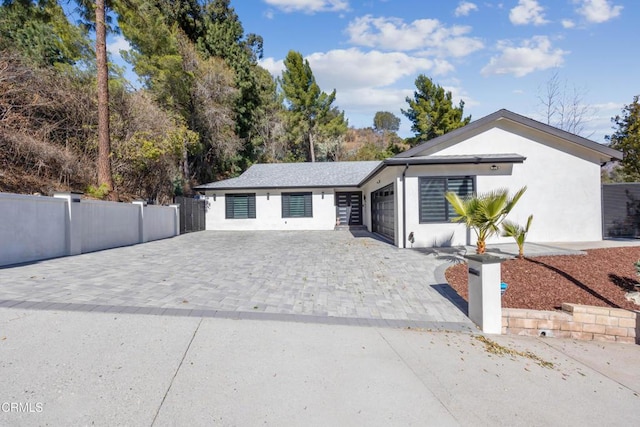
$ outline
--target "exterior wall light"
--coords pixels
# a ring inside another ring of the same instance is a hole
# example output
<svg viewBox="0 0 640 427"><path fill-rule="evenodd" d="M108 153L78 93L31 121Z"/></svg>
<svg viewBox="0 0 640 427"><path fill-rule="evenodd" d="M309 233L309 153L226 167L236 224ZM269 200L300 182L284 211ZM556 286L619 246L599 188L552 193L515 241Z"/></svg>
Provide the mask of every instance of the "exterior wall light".
<svg viewBox="0 0 640 427"><path fill-rule="evenodd" d="M499 166L494 164L495 165L491 165L490 170L495 171L495 170L499 170L500 168Z"/></svg>

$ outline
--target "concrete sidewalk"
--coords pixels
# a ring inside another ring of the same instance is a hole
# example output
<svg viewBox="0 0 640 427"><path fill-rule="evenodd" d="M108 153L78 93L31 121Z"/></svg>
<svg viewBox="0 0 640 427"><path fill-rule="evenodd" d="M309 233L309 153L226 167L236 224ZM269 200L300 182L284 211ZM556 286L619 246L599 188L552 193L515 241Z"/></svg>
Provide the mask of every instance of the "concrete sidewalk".
<svg viewBox="0 0 640 427"><path fill-rule="evenodd" d="M491 351L473 334L385 328L151 315L50 311L0 308L0 364L2 375L0 425L296 425L613 425L635 425L640 417L640 346L496 336Z"/></svg>

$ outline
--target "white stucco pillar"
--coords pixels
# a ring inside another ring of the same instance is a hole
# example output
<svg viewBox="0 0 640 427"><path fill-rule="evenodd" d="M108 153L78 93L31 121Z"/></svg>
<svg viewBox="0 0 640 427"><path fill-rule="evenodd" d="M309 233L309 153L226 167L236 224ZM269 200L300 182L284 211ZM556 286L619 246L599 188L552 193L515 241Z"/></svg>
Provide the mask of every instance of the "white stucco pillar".
<svg viewBox="0 0 640 427"><path fill-rule="evenodd" d="M469 317L473 322L477 324L484 333L493 334L501 334L502 330L501 287L501 263L503 259L492 255L482 254L474 254L463 257L467 259L469 276L468 283L468 289L469 299L468 303L469 311Z"/></svg>
<svg viewBox="0 0 640 427"><path fill-rule="evenodd" d="M139 206L139 223L138 227L139 231L139 243L144 243L148 241L147 233L145 227L145 208L148 202L144 201L133 201L132 204Z"/></svg>
<svg viewBox="0 0 640 427"><path fill-rule="evenodd" d="M82 193L70 192L57 192L52 195L56 198L61 198L67 200L67 215L65 223L66 233L66 249L67 255L77 255L82 253L82 216L80 210L81 209L80 205Z"/></svg>
<svg viewBox="0 0 640 427"><path fill-rule="evenodd" d="M175 223L174 236L176 236L180 235L180 205L178 204L171 204L169 206L175 209ZM206 215L205 217L205 223L206 221Z"/></svg>

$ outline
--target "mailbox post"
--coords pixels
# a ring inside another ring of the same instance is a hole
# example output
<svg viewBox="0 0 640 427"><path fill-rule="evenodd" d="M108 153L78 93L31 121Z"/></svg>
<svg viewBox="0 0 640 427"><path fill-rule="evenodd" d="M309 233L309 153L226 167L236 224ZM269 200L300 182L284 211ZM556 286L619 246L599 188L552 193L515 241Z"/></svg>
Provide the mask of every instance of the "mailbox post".
<svg viewBox="0 0 640 427"><path fill-rule="evenodd" d="M469 276L468 283L468 291L469 299L468 303L469 311L469 318L480 327L483 332L490 334L501 334L502 328L501 287L501 263L504 259L492 255L482 254L473 254L463 257L467 259Z"/></svg>

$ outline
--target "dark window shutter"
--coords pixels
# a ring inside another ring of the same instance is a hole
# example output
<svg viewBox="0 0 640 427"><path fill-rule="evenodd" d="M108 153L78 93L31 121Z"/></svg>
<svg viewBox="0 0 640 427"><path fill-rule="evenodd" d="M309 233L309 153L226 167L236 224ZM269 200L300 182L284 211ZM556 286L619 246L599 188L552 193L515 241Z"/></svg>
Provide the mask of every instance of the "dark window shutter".
<svg viewBox="0 0 640 427"><path fill-rule="evenodd" d="M313 216L312 201L312 193L282 193L282 215L284 218L311 217Z"/></svg>
<svg viewBox="0 0 640 427"><path fill-rule="evenodd" d="M255 193L253 194L249 194L248 197L248 213L247 218L256 218L256 197Z"/></svg>
<svg viewBox="0 0 640 427"><path fill-rule="evenodd" d="M237 219L256 218L256 206L255 193L248 193L244 194L227 194L225 198L226 202L226 219Z"/></svg>
<svg viewBox="0 0 640 427"><path fill-rule="evenodd" d="M304 194L304 217L313 217L312 208L312 193L306 193L308 194Z"/></svg>
<svg viewBox="0 0 640 427"><path fill-rule="evenodd" d="M428 222L447 222L457 215L444 196L447 191L454 192L463 198L472 195L474 191L473 184L473 177L469 176L463 177L424 177L419 179L419 215L421 223Z"/></svg>
<svg viewBox="0 0 640 427"><path fill-rule="evenodd" d="M419 187L420 195L420 222L433 222L446 221L446 211L444 195L446 188L446 182L444 178L421 178Z"/></svg>
<svg viewBox="0 0 640 427"><path fill-rule="evenodd" d="M233 219L234 217L234 208L233 210L234 202L234 197L231 195L227 195L225 196L226 208L226 219Z"/></svg>
<svg viewBox="0 0 640 427"><path fill-rule="evenodd" d="M471 177L457 177L455 178L447 178L447 191L455 192L459 197L464 198L473 194L473 181ZM457 215L455 211L448 201L446 202L448 213L447 221L449 220Z"/></svg>
<svg viewBox="0 0 640 427"><path fill-rule="evenodd" d="M282 217L285 218L290 217L289 202L290 197L288 193L282 193L281 198L282 196Z"/></svg>

